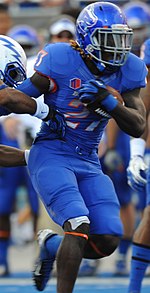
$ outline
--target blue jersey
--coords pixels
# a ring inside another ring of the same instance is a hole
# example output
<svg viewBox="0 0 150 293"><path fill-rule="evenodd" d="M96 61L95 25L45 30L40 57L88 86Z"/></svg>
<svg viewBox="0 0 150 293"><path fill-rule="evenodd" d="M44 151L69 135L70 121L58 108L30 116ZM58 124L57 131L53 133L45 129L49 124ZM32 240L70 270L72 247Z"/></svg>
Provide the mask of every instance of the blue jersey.
<svg viewBox="0 0 150 293"><path fill-rule="evenodd" d="M57 85L57 90L53 93L49 93L44 96L45 103L56 108L65 116L67 125L65 141L74 141L82 148L89 150L92 148L97 148L108 120L107 119L89 111L78 99L78 90L82 85L82 84L88 80L97 78L92 74L84 62L78 51L74 50L69 44L61 43L49 44L45 46L44 50L40 51L35 65L35 69L37 72L54 80ZM110 85L121 93L141 87L145 87L145 78L147 74L147 71L143 61L133 54L129 54L129 58L124 66L118 68L118 71L110 75L111 74L104 75L101 79L106 85ZM47 125L43 123L41 130L37 137L49 136L49 129Z"/></svg>
<svg viewBox="0 0 150 293"><path fill-rule="evenodd" d="M30 152L28 165L29 171L34 188L41 197L46 208L50 216L55 222L63 227L64 223L69 219L81 216L88 216L90 221L90 230L91 234L107 234L122 235L122 225L120 220L119 203L112 182L108 176L103 173L97 155L97 148L105 127L108 123L108 119L91 112L79 101L78 91L85 82L92 79L99 79L92 74L78 51L73 49L70 44L60 43L46 45L44 49L38 53L35 69L40 75L46 76L51 79L58 86L56 91L51 90L44 95L44 100L50 107L54 107L65 116L67 125L66 132L64 140L52 138L59 138L56 132L55 136L44 121ZM101 78L105 84L113 87L121 93L145 86L145 79L147 72L144 62L134 55L129 53L129 57L125 65L121 67L114 73L104 75ZM31 97L33 95L33 88L31 82L27 81L21 85L20 90L26 92L26 89Z"/></svg>

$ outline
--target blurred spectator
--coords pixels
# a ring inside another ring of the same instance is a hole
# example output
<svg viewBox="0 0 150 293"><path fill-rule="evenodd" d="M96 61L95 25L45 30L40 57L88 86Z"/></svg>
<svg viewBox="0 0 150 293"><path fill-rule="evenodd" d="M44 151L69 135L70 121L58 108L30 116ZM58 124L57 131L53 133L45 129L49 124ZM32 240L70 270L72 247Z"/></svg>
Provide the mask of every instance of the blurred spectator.
<svg viewBox="0 0 150 293"><path fill-rule="evenodd" d="M43 6L48 7L49 6L50 7L54 7L61 6L65 5L67 1L65 0L43 0L42 3Z"/></svg>
<svg viewBox="0 0 150 293"><path fill-rule="evenodd" d="M36 30L32 27L28 25L22 24L21 25L17 25L12 27L7 33L7 35L17 41L23 48L26 54L27 58L36 54L40 48L40 45L41 41L39 36Z"/></svg>
<svg viewBox="0 0 150 293"><path fill-rule="evenodd" d="M76 32L75 22L74 18L73 18L70 16L63 14L65 15L62 15L58 18L54 20L51 24L49 28L48 42L67 42L71 39L74 39L75 37L75 30Z"/></svg>
<svg viewBox="0 0 150 293"><path fill-rule="evenodd" d="M40 7L42 2L42 0L24 0L26 1L22 0L17 0L14 2L18 2L16 3L18 4L20 8L32 8L30 7L35 8L33 7L37 8L35 7Z"/></svg>
<svg viewBox="0 0 150 293"><path fill-rule="evenodd" d="M0 4L0 21L1 19L0 24L0 34L6 35L8 31L11 27L13 22L11 16L9 12L8 5L6 4Z"/></svg>
<svg viewBox="0 0 150 293"><path fill-rule="evenodd" d="M137 55L139 56L140 52L140 48L144 41L149 37L150 33L150 7L148 4L138 1L134 1L128 3L121 8L123 9L125 16L126 14L128 24L133 30L134 31L133 40L132 52Z"/></svg>
<svg viewBox="0 0 150 293"><path fill-rule="evenodd" d="M21 8L35 8L39 7L44 6L48 7L49 6L51 7L64 5L66 2L66 0L15 0L15 1L19 6Z"/></svg>
<svg viewBox="0 0 150 293"><path fill-rule="evenodd" d="M99 0L95 1L89 0L69 0L69 3L71 7L75 8L79 8L81 10L86 6L89 4L93 3L94 2L99 2ZM126 0L107 0L107 2L110 2L120 6L130 1Z"/></svg>

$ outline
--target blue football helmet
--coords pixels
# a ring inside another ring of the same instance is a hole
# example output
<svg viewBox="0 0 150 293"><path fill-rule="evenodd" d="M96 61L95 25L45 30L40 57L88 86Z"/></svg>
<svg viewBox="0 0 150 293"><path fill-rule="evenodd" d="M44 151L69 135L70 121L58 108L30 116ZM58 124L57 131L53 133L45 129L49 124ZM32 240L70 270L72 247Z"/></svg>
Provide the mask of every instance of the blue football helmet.
<svg viewBox="0 0 150 293"><path fill-rule="evenodd" d="M27 62L25 53L22 47L14 40L4 35L0 35L0 50L1 54L0 63L0 79L4 81L7 85L13 87L17 87L22 81L26 79L26 64Z"/></svg>
<svg viewBox="0 0 150 293"><path fill-rule="evenodd" d="M76 26L77 42L82 50L83 48L84 53L90 55L96 63L98 68L102 71L102 65L104 69L107 65L121 66L125 63L129 53L131 50L133 34L132 30L128 27L125 16L121 11L119 7L114 4L107 2L96 2L87 6L82 10L77 19Z"/></svg>
<svg viewBox="0 0 150 293"><path fill-rule="evenodd" d="M138 2L134 1L136 2L129 3L123 6L122 9L123 10L125 15L126 15L128 25L132 28L134 33L133 38L133 44L132 48L133 52L137 55L139 55L140 49L140 47L145 40L149 37L150 33L150 10L149 6L145 3L137 1Z"/></svg>
<svg viewBox="0 0 150 293"><path fill-rule="evenodd" d="M17 25L8 31L7 35L17 41L23 48L24 49L27 56L28 57L32 57L30 56L36 55L40 47L40 40L38 35L35 29L32 27L28 25Z"/></svg>

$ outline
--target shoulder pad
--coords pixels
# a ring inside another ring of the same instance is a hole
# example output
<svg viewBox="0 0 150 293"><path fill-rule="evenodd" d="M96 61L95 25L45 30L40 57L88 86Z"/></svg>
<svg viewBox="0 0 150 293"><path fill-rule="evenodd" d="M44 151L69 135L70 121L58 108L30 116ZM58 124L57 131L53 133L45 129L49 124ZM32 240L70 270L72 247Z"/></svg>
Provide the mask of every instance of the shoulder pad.
<svg viewBox="0 0 150 293"><path fill-rule="evenodd" d="M81 62L81 58L79 57L79 53L70 46L70 44L66 43L58 43L54 44L50 44L49 48L47 45L47 50L49 51L50 55L50 68L53 73L60 75L66 76L71 73L70 72L75 70L79 67Z"/></svg>
<svg viewBox="0 0 150 293"><path fill-rule="evenodd" d="M141 87L145 87L145 79L147 75L148 72L144 62L140 58L135 55L131 53L130 53L125 65L122 66L121 71L123 76L123 80L124 86L127 86L127 84L129 88Z"/></svg>

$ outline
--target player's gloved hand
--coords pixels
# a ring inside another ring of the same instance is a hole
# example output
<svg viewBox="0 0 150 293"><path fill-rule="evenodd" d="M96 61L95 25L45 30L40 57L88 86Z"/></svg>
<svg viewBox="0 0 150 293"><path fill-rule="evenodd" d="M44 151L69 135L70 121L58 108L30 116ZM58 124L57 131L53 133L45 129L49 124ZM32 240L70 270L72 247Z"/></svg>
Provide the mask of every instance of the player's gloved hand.
<svg viewBox="0 0 150 293"><path fill-rule="evenodd" d="M143 190L145 187L147 181L146 179L146 175L148 168L148 167L145 163L143 159L143 157L139 156L135 156L130 160L129 165L127 169L127 175L128 183L132 189L136 190L137 191L143 191Z"/></svg>
<svg viewBox="0 0 150 293"><path fill-rule="evenodd" d="M46 123L49 127L52 132L56 132L62 139L65 135L66 127L66 123L64 115L62 114L57 110L51 108L50 111L49 118L50 118Z"/></svg>
<svg viewBox="0 0 150 293"><path fill-rule="evenodd" d="M111 172L117 171L121 172L125 169L124 168L123 160L120 154L114 149L109 149L106 153L104 157L104 164L108 171L109 172L113 173Z"/></svg>
<svg viewBox="0 0 150 293"><path fill-rule="evenodd" d="M98 112L99 108L101 108L105 110L105 111L109 113L111 111L117 106L118 102L116 98L111 94L109 92L106 88L105 84L101 81L97 80L91 80L86 82L85 82L79 90L78 92L79 94L79 99L83 104L87 106L88 109L94 111L98 114L100 113Z"/></svg>
<svg viewBox="0 0 150 293"><path fill-rule="evenodd" d="M108 93L109 94L107 90L106 91L106 87L102 81L95 80L92 80L85 82L79 90L79 98L82 103L89 104L90 102L94 102L96 100L96 96L99 95L101 100L105 98L106 97L102 95L105 93L107 97Z"/></svg>

